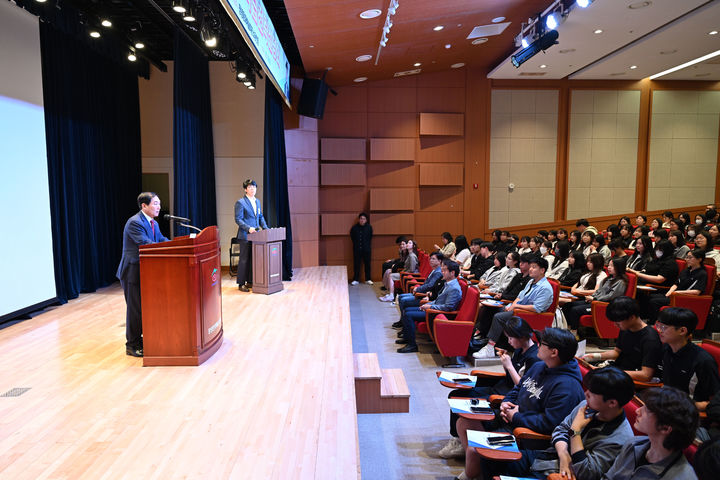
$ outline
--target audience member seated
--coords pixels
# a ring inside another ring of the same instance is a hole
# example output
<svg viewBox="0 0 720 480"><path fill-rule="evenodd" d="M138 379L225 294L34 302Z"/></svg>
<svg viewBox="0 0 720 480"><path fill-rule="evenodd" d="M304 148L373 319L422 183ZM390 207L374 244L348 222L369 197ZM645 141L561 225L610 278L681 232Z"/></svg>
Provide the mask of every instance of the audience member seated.
<svg viewBox="0 0 720 480"><path fill-rule="evenodd" d="M668 240L669 238L669 231L666 229L662 228L653 232L652 235L653 242L656 246L658 242L659 242L663 240Z"/></svg>
<svg viewBox="0 0 720 480"><path fill-rule="evenodd" d="M653 236L655 232L663 228L662 225L663 222L661 218L656 218L651 221L650 226L650 236Z"/></svg>
<svg viewBox="0 0 720 480"><path fill-rule="evenodd" d="M675 218L669 222L670 224L669 230L672 232L674 230L684 231L685 225L685 223L681 220L677 218Z"/></svg>
<svg viewBox="0 0 720 480"><path fill-rule="evenodd" d="M503 232L500 230L494 230L492 233L492 238L491 242L493 246L492 250L496 252L508 252L507 246L506 240L507 239L503 240Z"/></svg>
<svg viewBox="0 0 720 480"><path fill-rule="evenodd" d="M586 273L586 260L582 252L576 250L571 252L568 258L568 269L557 279L561 286L567 287L571 287L579 282L580 278Z"/></svg>
<svg viewBox="0 0 720 480"><path fill-rule="evenodd" d="M560 304L566 317L570 308L577 304L575 302L585 302L583 298L586 296L591 295L596 291L607 276L603 268L603 258L600 254L594 253L589 256L586 261L587 273L583 274L579 281L571 287L571 294L581 299L573 301L569 298L560 298Z"/></svg>
<svg viewBox="0 0 720 480"><path fill-rule="evenodd" d="M686 228L686 241L692 243L694 243L695 238L698 232L702 230L702 227L697 226L692 224L687 227Z"/></svg>
<svg viewBox="0 0 720 480"><path fill-rule="evenodd" d="M404 312L401 318L402 326L402 337L395 341L398 344L407 344L396 351L403 353L417 352L418 350L415 338L415 333L416 329L415 322L419 322L424 320L426 316L426 310L431 309L443 311L456 311L459 305L462 297L461 289L457 277L459 274L459 267L457 263L445 258L442 264L441 270L445 284L442 290L436 300L423 304L418 307L408 307Z"/></svg>
<svg viewBox="0 0 720 480"><path fill-rule="evenodd" d="M711 440L705 441L698 449L693 459L693 464L694 470L699 480L716 480L717 476L720 471L720 437L716 437Z"/></svg>
<svg viewBox="0 0 720 480"><path fill-rule="evenodd" d="M638 278L638 285L645 285L655 287L670 287L677 281L679 273L679 268L673 254L674 249L668 240L662 240L657 243L654 248L655 258L648 261L642 271L628 268L628 272L635 273ZM654 318L650 318L650 307L649 302L651 295L650 291L638 289L637 294L638 302L644 319L649 320L651 324L654 323Z"/></svg>
<svg viewBox="0 0 720 480"><path fill-rule="evenodd" d="M503 270L506 265L506 256L505 252L497 252L493 259L493 266L486 270L484 274L479 279L478 288L483 289L496 285L503 273Z"/></svg>
<svg viewBox="0 0 720 480"><path fill-rule="evenodd" d="M636 220L636 228L639 227L646 225L647 221L647 217L645 215L639 214L641 215L637 215Z"/></svg>
<svg viewBox="0 0 720 480"><path fill-rule="evenodd" d="M558 230L553 229L549 230L547 239L551 242L552 246L552 251L554 251L557 241L557 231Z"/></svg>
<svg viewBox="0 0 720 480"><path fill-rule="evenodd" d="M621 217L617 224L618 227L621 228L624 226L631 226L631 221L629 216L624 216L622 217Z"/></svg>
<svg viewBox="0 0 720 480"><path fill-rule="evenodd" d="M522 254L519 259L519 267L520 273L514 276L504 291L495 293L495 300L514 301L531 280L529 273L530 262L533 257L528 254ZM476 332L473 338L473 345L477 350L486 344L480 340L485 338L490 328L493 316L503 307L492 307L481 304L476 322L475 328Z"/></svg>
<svg viewBox="0 0 720 480"><path fill-rule="evenodd" d="M552 241L546 240L540 244L539 250L541 257L547 261L549 266L553 265L555 260Z"/></svg>
<svg viewBox="0 0 720 480"><path fill-rule="evenodd" d="M529 262L529 275L531 279L513 302L505 306L502 311L494 315L487 337L488 341L487 345L473 354L473 358L494 358L496 354L494 346L501 339L503 322L512 317L516 309L522 309L537 312L545 312L551 305L553 301L553 289L545 275L547 268L547 262L543 259L532 258Z"/></svg>
<svg viewBox="0 0 720 480"><path fill-rule="evenodd" d="M404 260L403 269L404 272L413 273L417 273L418 267L417 247L413 240L409 239L406 243L406 255ZM385 296L379 297L379 300L385 302L392 302L394 299L394 282L400 280L400 273L388 271L387 269L383 278L383 283L388 292Z"/></svg>
<svg viewBox="0 0 720 480"><path fill-rule="evenodd" d="M661 228L667 229L671 228L670 222L674 219L674 215L672 211L664 211L661 218L662 223Z"/></svg>
<svg viewBox="0 0 720 480"><path fill-rule="evenodd" d="M383 278L389 269L392 272L396 272L403 267L406 255L407 255L406 247L407 237L403 236L398 236L395 241L398 246L398 258L393 259L389 259L383 263L382 268ZM382 286L381 289L386 290L386 287Z"/></svg>
<svg viewBox="0 0 720 480"><path fill-rule="evenodd" d="M557 230L557 240L560 241L568 241L568 233L566 229L562 228L561 228Z"/></svg>
<svg viewBox="0 0 720 480"><path fill-rule="evenodd" d="M571 251L581 251L582 249L581 234L579 231L575 230L569 233L569 240L571 247Z"/></svg>
<svg viewBox="0 0 720 480"><path fill-rule="evenodd" d="M625 247L621 239L614 239L609 243L608 247L610 250L613 258L621 258L626 265L629 258L625 250Z"/></svg>
<svg viewBox="0 0 720 480"><path fill-rule="evenodd" d="M492 267L494 263L494 259L492 255L492 244L488 242L484 242L480 239L475 238L471 242L471 249L474 245L474 250L470 268L468 271L461 272L464 278L469 279L479 279L488 269Z"/></svg>
<svg viewBox="0 0 720 480"><path fill-rule="evenodd" d="M653 251L652 241L649 236L645 235L638 238L634 246L635 250L626 263L628 270L633 270L640 271L644 269L646 265L652 258L651 256Z"/></svg>
<svg viewBox="0 0 720 480"><path fill-rule="evenodd" d="M638 409L634 428L648 436L637 437L632 441L625 445L608 471L602 476L603 480L659 479L678 480L695 480L696 476L682 451L692 443L698 423L698 411L685 393L670 387L646 389L641 396L645 404Z"/></svg>
<svg viewBox="0 0 720 480"><path fill-rule="evenodd" d="M675 258L680 259L685 259L686 255L689 253L690 249L685 243L685 238L681 230L671 230L668 238L674 248L674 254Z"/></svg>
<svg viewBox="0 0 720 480"><path fill-rule="evenodd" d="M633 229L631 225L626 225L620 228L620 238L612 240L620 240L625 248L630 248L633 239L632 235Z"/></svg>
<svg viewBox="0 0 720 480"><path fill-rule="evenodd" d="M591 302L595 301L608 302L625 294L628 283L628 279L626 273L625 262L619 258L612 260L608 267L609 277L603 281L599 288L593 293L584 297L584 299L574 301L566 305L563 310L566 314L567 322L571 329L577 330L580 322L580 316L591 314Z"/></svg>
<svg viewBox="0 0 720 480"><path fill-rule="evenodd" d="M594 235L598 234L599 233L597 229L593 226L589 225L589 222L585 219L580 219L576 221L576 227L577 229L581 234L587 231Z"/></svg>
<svg viewBox="0 0 720 480"><path fill-rule="evenodd" d="M603 257L605 266L609 263L612 256L610 249L606 244L604 236L601 234L597 234L593 239L592 245L593 249L593 253L599 253Z"/></svg>
<svg viewBox="0 0 720 480"><path fill-rule="evenodd" d="M709 353L691 341L692 333L696 328L698 321L696 314L689 309L672 307L661 311L656 322L656 327L659 333L660 339L664 345L662 362L661 366L663 383L667 386L675 387L690 395L700 411L704 411L709 401L720 389L720 377L718 373L718 365Z"/></svg>
<svg viewBox="0 0 720 480"><path fill-rule="evenodd" d="M476 430L510 432L516 427L525 427L541 434L550 434L553 430L583 399L582 379L577 362L574 358L577 348L577 341L570 331L547 327L540 335L537 355L540 360L527 370L518 383L504 398L495 419L488 422L460 418L457 422L457 432L466 451L465 471L457 478L461 479L482 478L490 478L494 475L507 473L510 468L522 463L522 460L510 463L484 461L473 447L468 447L467 430Z"/></svg>
<svg viewBox="0 0 720 480"><path fill-rule="evenodd" d="M456 251L453 260L461 266L463 266L466 260L470 258L472 254L471 253L467 239L464 235L458 235L455 240Z"/></svg>
<svg viewBox="0 0 720 480"><path fill-rule="evenodd" d="M685 258L687 266L679 275L675 284L665 293L650 293L647 297L647 310L641 312L645 318L649 319L650 323L655 323L661 308L671 304L671 297L675 294L700 295L705 291L708 279L706 270L703 265L704 257L702 250L697 249L688 253Z"/></svg>
<svg viewBox="0 0 720 480"><path fill-rule="evenodd" d="M441 240L442 246L435 244L434 247L435 250L439 250L443 254L445 258L451 258L455 255L456 247L452 235L448 232L443 232L441 235Z"/></svg>
<svg viewBox="0 0 720 480"><path fill-rule="evenodd" d="M564 240L560 240L556 243L555 250L555 254L553 262L549 266L546 276L548 278L558 280L570 267L569 262L570 250L570 246L568 242Z"/></svg>
<svg viewBox="0 0 720 480"><path fill-rule="evenodd" d="M593 241L596 234L591 232L587 231L581 234L581 245L579 249L584 254L586 258L591 254L595 252L594 246L593 245Z"/></svg>
<svg viewBox="0 0 720 480"><path fill-rule="evenodd" d="M487 285L483 292L489 294L496 294L505 292L508 287L515 276L520 273L519 265L520 257L517 252L510 252L504 255L504 252L499 252L496 256L495 262L499 265L504 263L505 266L500 270L500 276L494 284Z"/></svg>
<svg viewBox="0 0 720 480"><path fill-rule="evenodd" d="M534 458L530 470L535 475L542 474L542 478L553 473L559 473L568 479L599 480L614 462L624 445L634 439L634 434L623 408L632 398L634 394L633 380L623 371L611 365L588 373L584 378L585 398L552 432L552 447L544 451L536 452L523 452L523 457Z"/></svg>
<svg viewBox="0 0 720 480"><path fill-rule="evenodd" d="M708 232L704 231L697 232L695 239L695 247L702 250L704 253L706 258L714 261L716 265L720 266L720 251L714 249L712 244L712 240ZM720 273L720 268L718 270Z"/></svg>
<svg viewBox="0 0 720 480"><path fill-rule="evenodd" d="M521 236L518 246L518 253L522 255L527 253L531 253L532 251L529 245L530 241L530 237L528 236L523 236L522 238Z"/></svg>
<svg viewBox="0 0 720 480"><path fill-rule="evenodd" d="M414 294L424 294L427 296L437 283L443 281L443 276L441 270L441 265L444 258L443 254L438 251L434 251L429 256L428 262L432 270L422 285L418 285L413 288L411 293L403 293L398 296L398 304L401 312L410 307L419 307L421 298Z"/></svg>
<svg viewBox="0 0 720 480"><path fill-rule="evenodd" d="M631 298L623 296L614 299L610 302L606 310L608 320L614 322L620 331L613 350L586 354L582 358L589 362L611 362L614 366L623 370L634 380L645 382L650 382L656 374L662 357L662 345L657 330L642 321L637 303Z"/></svg>
<svg viewBox="0 0 720 480"><path fill-rule="evenodd" d="M540 247L544 241L543 237L537 236L531 237L529 243L530 252L526 252L532 255L536 258L540 258L542 256L540 251Z"/></svg>
<svg viewBox="0 0 720 480"><path fill-rule="evenodd" d="M529 324L524 320L518 317L511 317L503 327L503 332L507 336L509 344L513 349L512 356L506 352L501 352L500 359L505 370L505 376L500 378L479 376L474 389L459 389L451 391L448 397L453 398L463 397L468 398L486 398L492 395L506 395L514 386L518 384L523 374L534 364L539 361L537 356L538 346L532 341L533 331ZM465 451L457 434L456 425L459 416L451 411L450 416L450 432L451 438L447 445L439 451L439 455L444 458L464 457Z"/></svg>
<svg viewBox="0 0 720 480"><path fill-rule="evenodd" d="M633 239L630 244L629 248L634 250L638 239L643 236L650 236L650 230L648 226L645 225L638 227L634 230L633 235Z"/></svg>
<svg viewBox="0 0 720 480"><path fill-rule="evenodd" d="M717 225L712 225L707 230L710 235L712 242L713 247L716 246L720 245L720 230L719 230Z"/></svg>

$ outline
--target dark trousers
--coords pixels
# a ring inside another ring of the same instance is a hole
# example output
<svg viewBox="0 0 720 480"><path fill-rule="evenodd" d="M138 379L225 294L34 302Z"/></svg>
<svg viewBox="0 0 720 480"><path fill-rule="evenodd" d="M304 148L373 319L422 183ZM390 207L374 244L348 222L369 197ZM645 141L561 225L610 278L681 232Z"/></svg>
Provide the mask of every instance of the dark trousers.
<svg viewBox="0 0 720 480"><path fill-rule="evenodd" d="M238 239L238 251L239 255L238 258L237 281L238 285L242 285L246 283L252 284L252 242L246 240Z"/></svg>
<svg viewBox="0 0 720 480"><path fill-rule="evenodd" d="M647 299L647 314L649 323L654 324L657 318L662 307L669 306L671 302L669 297L668 297L663 293L651 293L650 295L646 295Z"/></svg>
<svg viewBox="0 0 720 480"><path fill-rule="evenodd" d="M502 310L494 315L492 321L490 328L486 337L497 344L501 339L503 332L505 326L508 320L514 316L513 312Z"/></svg>
<svg viewBox="0 0 720 480"><path fill-rule="evenodd" d="M140 276L139 275L139 264L129 264L123 273L120 280L123 289L127 307L126 312L126 346L132 348L140 349L143 345L142 338L142 322Z"/></svg>
<svg viewBox="0 0 720 480"><path fill-rule="evenodd" d="M566 304L561 308L565 316L569 327L574 330L578 330L580 323L580 319L583 315L587 315L591 313L591 304L583 300L576 300Z"/></svg>
<svg viewBox="0 0 720 480"><path fill-rule="evenodd" d="M492 320L495 314L501 311L501 307L490 307L483 305L480 308L478 316L475 323L475 329L479 332L481 336L487 338L492 322Z"/></svg>
<svg viewBox="0 0 720 480"><path fill-rule="evenodd" d="M418 307L408 307L403 313L401 318L403 337L408 343L408 345L416 345L416 341L415 337L416 331L416 326L415 322L420 322L424 321L426 316L425 312Z"/></svg>
<svg viewBox="0 0 720 480"><path fill-rule="evenodd" d="M371 280L371 250L364 251L358 250L353 250L354 264L354 274L353 281L359 281L361 264L364 262L365 272L365 280Z"/></svg>

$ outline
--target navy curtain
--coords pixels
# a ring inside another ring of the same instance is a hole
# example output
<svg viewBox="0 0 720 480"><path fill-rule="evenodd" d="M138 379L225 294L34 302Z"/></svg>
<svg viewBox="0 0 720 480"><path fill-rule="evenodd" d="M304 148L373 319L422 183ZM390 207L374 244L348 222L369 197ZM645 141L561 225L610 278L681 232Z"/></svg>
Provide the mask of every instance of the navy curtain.
<svg viewBox="0 0 720 480"><path fill-rule="evenodd" d="M122 248L122 234L125 221L137 211L136 198L141 188L141 159L138 84L136 72L92 50L83 42L54 28L46 22L40 22L43 82L55 275L58 298L63 303L83 292L90 292L114 282Z"/></svg>
<svg viewBox="0 0 720 480"><path fill-rule="evenodd" d="M208 60L201 49L176 28L174 44L175 59L174 66L174 121L173 138L175 215L190 218L194 226L201 228L217 224L214 157ZM185 227L177 227L176 234L183 235L190 233Z"/></svg>
<svg viewBox="0 0 720 480"><path fill-rule="evenodd" d="M274 86L266 76L265 95L264 161L264 215L270 227L286 227L286 239L283 243L283 280L291 280L292 274L292 234L288 192L287 167L287 160L285 146L283 115L283 101Z"/></svg>

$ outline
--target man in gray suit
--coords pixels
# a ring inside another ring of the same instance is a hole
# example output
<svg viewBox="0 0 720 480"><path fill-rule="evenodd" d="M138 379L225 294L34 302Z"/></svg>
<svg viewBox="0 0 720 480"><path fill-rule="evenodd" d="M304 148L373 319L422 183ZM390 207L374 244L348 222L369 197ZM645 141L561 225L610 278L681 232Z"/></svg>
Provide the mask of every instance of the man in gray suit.
<svg viewBox="0 0 720 480"><path fill-rule="evenodd" d="M141 294L139 255L139 245L168 241L169 239L163 236L155 218L159 215L161 204L159 197L153 192L143 192L138 196L137 201L140 211L128 219L124 228L122 257L116 275L120 279L127 305L126 320L126 354L137 357L143 357L142 330Z"/></svg>
<svg viewBox="0 0 720 480"><path fill-rule="evenodd" d="M235 220L238 225L237 237L239 244L239 252L237 276L238 289L247 293L252 285L252 242L247 241L247 234L262 229L267 229L268 227L262 213L260 202L255 196L257 189L257 183L251 179L247 179L243 184L246 195L240 199L236 201L234 208Z"/></svg>

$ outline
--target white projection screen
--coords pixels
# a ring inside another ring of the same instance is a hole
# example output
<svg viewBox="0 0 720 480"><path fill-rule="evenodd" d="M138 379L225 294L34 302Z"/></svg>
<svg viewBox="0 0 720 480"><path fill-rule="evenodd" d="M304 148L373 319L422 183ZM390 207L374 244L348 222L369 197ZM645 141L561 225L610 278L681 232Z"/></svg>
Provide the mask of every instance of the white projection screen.
<svg viewBox="0 0 720 480"><path fill-rule="evenodd" d="M0 90L0 223L2 227L0 235L0 323L39 306L56 297L52 241L41 67L41 60L38 18L7 1L0 1Z"/></svg>

